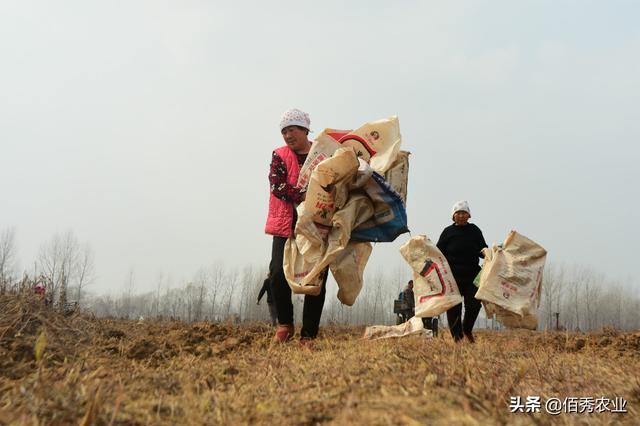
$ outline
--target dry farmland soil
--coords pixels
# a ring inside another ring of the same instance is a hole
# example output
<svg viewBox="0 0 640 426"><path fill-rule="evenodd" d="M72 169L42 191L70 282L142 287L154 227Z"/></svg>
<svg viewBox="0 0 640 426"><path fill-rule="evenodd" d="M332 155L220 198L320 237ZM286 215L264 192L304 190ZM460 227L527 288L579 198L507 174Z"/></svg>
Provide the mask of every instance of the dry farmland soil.
<svg viewBox="0 0 640 426"><path fill-rule="evenodd" d="M446 332L437 338L415 337L370 341L362 340L363 327L323 326L320 337L311 348L302 346L295 340L283 345L271 344L272 329L266 324L225 324L93 319L86 315L59 316L31 300L3 297L0 308L0 424L172 425L177 424L409 424L476 425L495 424L521 425L534 424L640 424L640 333L606 330L590 333L511 331L478 331L476 344L455 344Z"/></svg>

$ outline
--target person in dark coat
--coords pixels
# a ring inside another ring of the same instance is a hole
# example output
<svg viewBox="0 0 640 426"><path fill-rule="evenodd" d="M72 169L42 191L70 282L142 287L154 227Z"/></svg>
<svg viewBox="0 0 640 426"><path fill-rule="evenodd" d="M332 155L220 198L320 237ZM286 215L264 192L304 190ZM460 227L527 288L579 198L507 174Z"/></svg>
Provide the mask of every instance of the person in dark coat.
<svg viewBox="0 0 640 426"><path fill-rule="evenodd" d="M454 223L444 229L436 245L447 260L464 301L464 319L462 315L462 303L455 306L447 311L447 318L452 336L457 343L461 341L466 337L471 343L475 341L472 331L481 307L481 302L475 298L477 287L473 284L473 280L480 271L479 258L484 257L481 250L487 246L481 230L474 224L467 222L471 217L468 201L459 201L452 207L452 219Z"/></svg>
<svg viewBox="0 0 640 426"><path fill-rule="evenodd" d="M266 292L267 298L266 298L270 316L272 325L274 328L277 324L277 312L274 301L272 295L272 284L270 274L268 274L266 279L265 279L261 288L259 292L257 300L257 304L259 305L261 300Z"/></svg>
<svg viewBox="0 0 640 426"><path fill-rule="evenodd" d="M406 287L403 291L403 299L406 303L408 307L407 317L406 315L405 321L411 319L415 314L415 304L414 291L413 289L414 285L413 280L409 280Z"/></svg>

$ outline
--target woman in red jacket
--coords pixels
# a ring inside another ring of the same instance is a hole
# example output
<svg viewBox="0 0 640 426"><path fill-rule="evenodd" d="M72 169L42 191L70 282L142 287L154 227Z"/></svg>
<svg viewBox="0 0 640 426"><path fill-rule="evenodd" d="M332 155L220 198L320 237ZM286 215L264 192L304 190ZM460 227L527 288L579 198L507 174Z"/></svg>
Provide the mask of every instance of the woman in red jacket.
<svg viewBox="0 0 640 426"><path fill-rule="evenodd" d="M273 150L269 176L270 188L269 210L265 230L266 234L273 235L271 268L272 287L278 318L278 324L273 341L284 343L294 335L293 308L291 297L291 290L285 278L283 267L284 247L288 238L293 236L296 218L295 207L305 199L305 192L296 186L300 169L304 163L311 147L311 142L308 138L310 123L309 114L296 109L285 111L280 122L280 129L285 145ZM321 292L318 296L305 295L303 314L303 325L300 333L302 344L317 336L325 295L326 273Z"/></svg>

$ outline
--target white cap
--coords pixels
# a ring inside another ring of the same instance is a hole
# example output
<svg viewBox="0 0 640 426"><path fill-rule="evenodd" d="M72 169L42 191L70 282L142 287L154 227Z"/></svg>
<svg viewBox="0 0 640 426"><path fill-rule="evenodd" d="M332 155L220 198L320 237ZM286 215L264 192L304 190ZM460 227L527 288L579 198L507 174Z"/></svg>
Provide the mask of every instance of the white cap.
<svg viewBox="0 0 640 426"><path fill-rule="evenodd" d="M464 211L471 215L470 208L468 202L465 200L460 200L453 205L451 215L452 213L452 217L456 212L460 211Z"/></svg>
<svg viewBox="0 0 640 426"><path fill-rule="evenodd" d="M303 127L310 131L310 121L309 114L297 109L291 109L284 112L280 121L280 131L286 127L294 125Z"/></svg>

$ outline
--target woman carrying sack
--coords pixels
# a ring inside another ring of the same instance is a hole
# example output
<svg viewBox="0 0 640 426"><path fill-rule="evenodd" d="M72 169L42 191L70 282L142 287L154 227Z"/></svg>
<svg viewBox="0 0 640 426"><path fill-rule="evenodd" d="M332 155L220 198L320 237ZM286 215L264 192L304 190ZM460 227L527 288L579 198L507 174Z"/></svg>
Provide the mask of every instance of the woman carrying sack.
<svg viewBox="0 0 640 426"><path fill-rule="evenodd" d="M295 207L305 199L305 192L296 186L300 170L311 148L311 142L308 138L310 123L309 114L294 108L285 112L280 120L280 131L285 144L273 151L269 174L270 190L269 208L265 232L273 237L270 273L274 300L277 312L278 324L273 342L285 343L294 336L293 305L291 297L291 290L286 280L283 268L284 248L288 238L293 237L296 218ZM321 292L318 296L305 295L303 313L303 322L301 332L301 343L306 345L317 336L326 293L325 289L327 274L325 274Z"/></svg>
<svg viewBox="0 0 640 426"><path fill-rule="evenodd" d="M478 263L480 257L484 257L481 250L487 246L481 230L474 224L468 222L471 216L468 202L463 200L455 203L452 209L452 219L454 223L444 229L437 243L437 247L444 255L450 266L460 292L464 299L464 306L465 310L464 319L462 317L462 303L450 308L447 312L447 318L452 336L456 342L461 342L465 336L472 344L475 340L472 331L481 307L481 302L475 298L477 287L472 283L481 268Z"/></svg>

